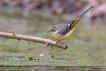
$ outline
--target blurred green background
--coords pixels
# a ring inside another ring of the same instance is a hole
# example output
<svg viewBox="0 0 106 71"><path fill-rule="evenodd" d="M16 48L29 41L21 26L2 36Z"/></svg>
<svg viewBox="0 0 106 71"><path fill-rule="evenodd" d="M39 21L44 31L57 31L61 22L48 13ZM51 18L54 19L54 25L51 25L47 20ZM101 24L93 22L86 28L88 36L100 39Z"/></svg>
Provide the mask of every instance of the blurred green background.
<svg viewBox="0 0 106 71"><path fill-rule="evenodd" d="M71 37L71 40L67 42L68 47L69 48L65 50L60 48L49 46L45 49L44 46L45 44L28 41L20 40L20 41L13 39L8 39L0 37L0 65L17 65L21 66L30 65L41 65L60 66L105 66L106 64L106 55L105 57L106 51L106 31L105 33L106 27L105 18L106 14L104 10L105 7L106 9L106 4L105 6L106 1L104 0L92 0L94 1L88 0L90 1L84 0L36 0L0 0L0 31L3 32L7 32L12 33L14 32L22 35L26 35L40 37L49 39L53 39L52 38L47 32L49 27L53 25L70 21L74 19L84 12L85 10L93 5L96 6L86 14L81 20L79 24L74 32ZM39 55L43 54L43 56Z"/></svg>

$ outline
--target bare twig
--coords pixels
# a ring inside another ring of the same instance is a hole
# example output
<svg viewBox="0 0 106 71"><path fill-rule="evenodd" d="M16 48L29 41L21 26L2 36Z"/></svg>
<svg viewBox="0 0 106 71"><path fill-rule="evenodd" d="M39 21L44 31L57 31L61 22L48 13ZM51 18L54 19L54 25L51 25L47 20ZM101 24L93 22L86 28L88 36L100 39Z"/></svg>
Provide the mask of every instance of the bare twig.
<svg viewBox="0 0 106 71"><path fill-rule="evenodd" d="M29 36L16 34L17 33L10 33L0 32L0 37L10 38L20 40L32 41L36 42L45 43L46 44L45 47L47 47L49 45L55 46L65 49L67 49L67 45L66 44L58 43L56 46L56 42L52 40L38 37Z"/></svg>

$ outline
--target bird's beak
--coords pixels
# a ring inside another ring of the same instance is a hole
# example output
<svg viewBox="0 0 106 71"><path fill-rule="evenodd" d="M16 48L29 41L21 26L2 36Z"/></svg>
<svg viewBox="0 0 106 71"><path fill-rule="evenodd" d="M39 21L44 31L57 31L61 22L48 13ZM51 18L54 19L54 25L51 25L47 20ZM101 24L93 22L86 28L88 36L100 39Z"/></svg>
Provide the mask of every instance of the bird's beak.
<svg viewBox="0 0 106 71"><path fill-rule="evenodd" d="M46 32L49 33L55 30L53 29L50 30Z"/></svg>

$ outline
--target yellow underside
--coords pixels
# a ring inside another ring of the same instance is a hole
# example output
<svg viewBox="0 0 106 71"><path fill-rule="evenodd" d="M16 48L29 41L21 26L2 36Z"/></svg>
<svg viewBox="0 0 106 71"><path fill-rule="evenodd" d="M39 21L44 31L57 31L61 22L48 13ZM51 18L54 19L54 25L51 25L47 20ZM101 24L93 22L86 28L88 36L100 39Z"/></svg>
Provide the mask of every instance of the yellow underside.
<svg viewBox="0 0 106 71"><path fill-rule="evenodd" d="M58 34L54 32L52 32L52 37L57 40L63 40L68 39L69 40L71 36L71 35L75 29L78 24L79 23L77 23L74 28L67 33L68 34L62 35ZM80 17L79 17L75 20L78 21L79 21Z"/></svg>

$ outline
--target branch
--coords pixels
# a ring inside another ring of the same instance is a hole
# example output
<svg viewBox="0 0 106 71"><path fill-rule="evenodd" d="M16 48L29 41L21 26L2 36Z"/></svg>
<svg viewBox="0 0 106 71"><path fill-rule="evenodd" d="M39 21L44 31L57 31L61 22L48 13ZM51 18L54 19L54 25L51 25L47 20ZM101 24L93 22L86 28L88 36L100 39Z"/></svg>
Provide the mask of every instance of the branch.
<svg viewBox="0 0 106 71"><path fill-rule="evenodd" d="M49 39L42 38L38 37L29 36L16 34L17 33L10 33L0 32L0 37L10 38L20 40L32 41L36 42L45 43L46 44L45 47L47 47L49 45L56 46L61 48L66 49L68 48L66 44L60 43L56 44L56 42Z"/></svg>

